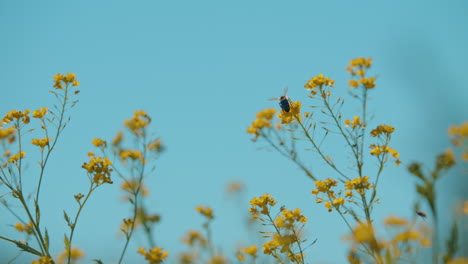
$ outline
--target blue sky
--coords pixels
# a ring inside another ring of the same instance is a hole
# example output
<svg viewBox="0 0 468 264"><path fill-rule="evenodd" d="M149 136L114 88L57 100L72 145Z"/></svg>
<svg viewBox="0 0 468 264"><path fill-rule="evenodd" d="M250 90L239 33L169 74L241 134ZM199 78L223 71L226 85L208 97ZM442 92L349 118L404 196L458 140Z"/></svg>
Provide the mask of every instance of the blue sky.
<svg viewBox="0 0 468 264"><path fill-rule="evenodd" d="M348 74L344 69L350 59L363 56L375 58L372 73L378 75L377 88L372 92L369 109L375 116L375 124L386 123L397 127L393 145L400 152L403 163L418 160L431 164L435 155L450 145L446 135L447 127L467 119L468 45L468 4L464 0L444 1L154 1L1 1L0 6L0 64L1 114L13 109L35 109L55 103L53 96L46 92L52 87L52 76L59 72L75 72L81 84L78 104L71 112L72 119L54 155L44 182L42 222L48 226L55 252L60 251L65 225L62 216L63 207L72 212L75 205L72 195L86 190L87 179L81 168L94 137L111 139L136 109L146 110L153 118L153 126L167 146L150 185L152 192L149 205L164 218L156 232L156 243L174 253L184 248L179 240L187 230L198 228L203 220L193 210L201 203L213 207L216 214L214 239L228 255L246 235L240 230L243 210L247 210L249 198L268 192L289 208L301 208L309 219L307 230L318 242L307 251L312 263L342 263L347 249L340 238L347 230L337 215L328 213L314 202L310 192L314 183L277 153L258 149L262 144L252 143L245 130L259 110L278 105L265 99L281 95L283 88L289 86L288 95L294 100L308 101L303 86L310 77L322 73L336 80L337 94L346 96ZM81 217L75 243L86 251L88 259L100 258L107 263L116 262L115 254L122 246L122 240L116 240L119 223L128 213L128 208L120 203L118 185L100 188ZM414 198L412 179L403 167L389 167L381 182L381 206L376 211L377 222L390 213L411 217ZM224 191L226 182L238 179L247 185L243 204L226 201ZM310 153L306 160L315 173L326 179L331 173L317 157ZM16 235L10 224L13 220L3 208L0 235ZM134 241L126 259L130 263L143 261L135 252L139 238ZM463 187L446 177L440 189L454 189L460 193ZM329 143L330 155L342 152L343 144ZM14 252L14 247L0 240L0 252ZM455 195L445 192L444 199L450 200ZM450 213L451 206L443 206L445 212ZM30 161L31 173L36 162Z"/></svg>

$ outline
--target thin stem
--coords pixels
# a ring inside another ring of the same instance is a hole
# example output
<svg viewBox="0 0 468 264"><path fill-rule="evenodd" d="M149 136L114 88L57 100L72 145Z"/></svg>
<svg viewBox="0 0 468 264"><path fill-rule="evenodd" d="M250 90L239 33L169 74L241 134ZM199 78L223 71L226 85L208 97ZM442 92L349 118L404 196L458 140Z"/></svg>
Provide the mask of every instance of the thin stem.
<svg viewBox="0 0 468 264"><path fill-rule="evenodd" d="M121 264L122 261L129 243L132 236L134 232L135 228L136 219L138 214L138 202L143 178L145 169L145 163L147 154L146 147L146 134L144 131L143 136L143 156L144 162L142 162L139 176L138 177L138 184L137 188L134 193L134 205L133 212L132 225L131 225L129 234L126 237L127 239L119 259L119 264Z"/></svg>
<svg viewBox="0 0 468 264"><path fill-rule="evenodd" d="M306 136L312 144L315 149L326 163L331 167L338 173L346 179L349 180L349 178L344 174L332 163L327 159L320 149L316 144L314 140L313 140L305 127L298 116L295 116L296 119L302 128Z"/></svg>
<svg viewBox="0 0 468 264"><path fill-rule="evenodd" d="M69 244L67 249L68 257L68 262L66 263L70 264L71 258L71 247L74 233L77 223L79 217L84 206L89 198L91 194L97 187L97 184L95 187L93 182L91 182L90 188L85 198L82 203L78 204L80 205L74 220L70 226L71 228L69 239Z"/></svg>
<svg viewBox="0 0 468 264"><path fill-rule="evenodd" d="M45 169L45 167L47 163L51 153L55 146L58 140L60 133L63 129L62 126L67 103L68 97L68 91L69 85L67 82L64 92L62 107L60 111L60 116L56 134L54 140L52 144L48 149L46 156L43 163L41 163L41 169L39 179L35 200L38 205L39 203L39 197L42 180ZM46 132L46 137L47 135L47 130Z"/></svg>
<svg viewBox="0 0 468 264"><path fill-rule="evenodd" d="M295 158L293 156L289 155L289 152L285 152L278 147L271 139L264 134L265 133L260 132L260 135L277 151L282 155L295 163L307 174L307 176L314 180L314 181L317 180L309 170L300 162Z"/></svg>

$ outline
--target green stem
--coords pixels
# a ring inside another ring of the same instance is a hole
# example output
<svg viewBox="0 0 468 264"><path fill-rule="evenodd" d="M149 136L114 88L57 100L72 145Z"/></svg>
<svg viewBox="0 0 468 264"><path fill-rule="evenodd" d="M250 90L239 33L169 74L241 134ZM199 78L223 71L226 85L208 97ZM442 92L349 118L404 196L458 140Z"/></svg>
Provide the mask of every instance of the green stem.
<svg viewBox="0 0 468 264"><path fill-rule="evenodd" d="M64 94L63 101L60 113L59 124L58 122L57 130L52 146L49 147L45 158L43 163L41 163L41 168L39 180L35 200L38 205L39 203L39 197L42 180L45 169L45 167L47 163L51 153L55 146L58 140L60 133L63 129L62 127L64 118L65 108L67 104L68 96L68 92L69 84L67 83L65 88L64 90Z"/></svg>
<svg viewBox="0 0 468 264"><path fill-rule="evenodd" d="M303 124L300 119L299 116L295 116L296 119L302 128L306 136L312 144L315 150L317 151L324 161L338 173L346 179L349 180L349 178L344 174L332 163L327 159L320 149L316 144L314 140L313 140L308 132L308 131Z"/></svg>
<svg viewBox="0 0 468 264"><path fill-rule="evenodd" d="M85 198L82 203L78 204L80 205L76 215L73 222L72 222L70 234L69 239L69 244L67 250L68 258L68 262L66 263L70 264L71 258L71 248L73 237L77 222L83 208L90 196L97 186L96 185L95 187L93 182L91 182L90 188Z"/></svg>
<svg viewBox="0 0 468 264"><path fill-rule="evenodd" d="M138 178L138 186L134 194L134 204L133 213L132 224L130 228L130 231L126 237L126 241L118 262L120 264L121 264L129 243L135 229L135 224L137 219L138 211L138 204L142 182L144 174L145 167L145 163L146 162L142 162L140 172ZM147 154L146 147L146 133L142 133L144 134L143 143L143 157L144 161L146 161L146 152Z"/></svg>

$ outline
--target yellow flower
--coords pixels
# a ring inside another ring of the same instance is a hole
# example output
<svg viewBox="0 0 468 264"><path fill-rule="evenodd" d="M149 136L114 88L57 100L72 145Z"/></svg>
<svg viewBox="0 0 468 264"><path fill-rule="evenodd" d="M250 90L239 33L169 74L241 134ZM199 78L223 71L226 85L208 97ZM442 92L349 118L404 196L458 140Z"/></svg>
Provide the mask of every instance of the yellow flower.
<svg viewBox="0 0 468 264"><path fill-rule="evenodd" d="M282 109L280 113L278 114L278 118L281 119L281 123L284 124L288 124L292 122L296 119L300 118L300 113L301 105L302 105L300 101L295 101L297 102L291 102L290 105L290 111L288 112Z"/></svg>
<svg viewBox="0 0 468 264"><path fill-rule="evenodd" d="M363 125L364 124L362 124L359 116L355 116L354 115L353 120L354 121L346 120L343 122L347 125L345 127L351 126L352 130L353 129L357 127L361 127L362 129Z"/></svg>
<svg viewBox="0 0 468 264"><path fill-rule="evenodd" d="M92 144L96 147L101 147L101 146L105 148L107 144L107 142L99 138L95 138L92 140Z"/></svg>
<svg viewBox="0 0 468 264"><path fill-rule="evenodd" d="M290 210L285 210L285 209L280 212L282 213L278 215L275 220L275 223L278 228L283 228L290 229L294 227L295 223L299 222L301 223L305 223L307 222L307 218L305 216L301 215L301 213L300 209L296 208L294 211Z"/></svg>
<svg viewBox="0 0 468 264"><path fill-rule="evenodd" d="M147 148L151 151L152 150L154 150L159 153L163 151L164 149L162 142L160 138L158 138L148 144Z"/></svg>
<svg viewBox="0 0 468 264"><path fill-rule="evenodd" d="M402 163L401 162L399 159L400 154L394 149L388 146L380 146L373 144L371 144L370 149L371 147L370 154L375 156L379 156L383 153L388 153L392 155L395 160L395 165L397 166Z"/></svg>
<svg viewBox="0 0 468 264"><path fill-rule="evenodd" d="M121 159L123 164L125 164L127 159L129 159L134 160L132 161L138 160L142 163L145 163L145 161L142 153L138 150L122 150L119 155Z"/></svg>
<svg viewBox="0 0 468 264"><path fill-rule="evenodd" d="M468 257L459 257L452 259L447 262L446 264L468 264Z"/></svg>
<svg viewBox="0 0 468 264"><path fill-rule="evenodd" d="M10 127L3 129L0 125L0 139L3 139L8 138L11 143L14 139L15 127Z"/></svg>
<svg viewBox="0 0 468 264"><path fill-rule="evenodd" d="M113 170L111 167L112 163L107 157L98 157L90 156L90 162L88 163L85 162L82 166L82 168L86 169L89 174L93 175L93 182L97 184L101 184L106 183L112 184L113 183L110 177L110 175Z"/></svg>
<svg viewBox="0 0 468 264"><path fill-rule="evenodd" d="M21 120L24 124L28 124L30 122L30 118L29 116L30 110L27 110L27 109L23 111L19 111L13 110L9 111L2 119L3 124L7 124L12 121L15 120Z"/></svg>
<svg viewBox="0 0 468 264"><path fill-rule="evenodd" d="M228 263L226 259L225 260L224 256L220 255L215 255L206 263L209 264L224 264Z"/></svg>
<svg viewBox="0 0 468 264"><path fill-rule="evenodd" d="M72 248L70 252L70 259L73 261L70 263L77 263L74 261L84 257L85 255L85 253L81 250L77 248ZM68 258L68 252L65 251L61 253L61 254L58 258L58 259L57 263L60 264L68 263L66 261Z"/></svg>
<svg viewBox="0 0 468 264"><path fill-rule="evenodd" d="M363 176L365 177L359 177L345 182L345 186L346 190L356 190L360 195L364 194L365 190L373 188L374 186L369 183L369 177L367 176ZM352 196L352 194L350 195L347 194L347 196Z"/></svg>
<svg viewBox="0 0 468 264"><path fill-rule="evenodd" d="M32 144L38 146L43 150L45 146L48 146L50 141L51 141L51 139L46 137L47 138L39 139L33 139L31 140Z"/></svg>
<svg viewBox="0 0 468 264"><path fill-rule="evenodd" d="M180 253L179 256L179 263L182 264L193 264L195 260L195 256L191 253Z"/></svg>
<svg viewBox="0 0 468 264"><path fill-rule="evenodd" d="M47 256L41 256L40 258L36 260L31 262L31 264L52 264L52 258Z"/></svg>
<svg viewBox="0 0 468 264"><path fill-rule="evenodd" d="M323 86L324 85L332 87L334 87L334 83L335 81L327 77L324 77L323 73L318 75L310 79L304 86L307 90L311 90L319 86Z"/></svg>
<svg viewBox="0 0 468 264"><path fill-rule="evenodd" d="M359 87L360 83L359 81L355 80L351 80L347 81L349 82L349 87L355 88Z"/></svg>
<svg viewBox="0 0 468 264"><path fill-rule="evenodd" d="M41 108L37 110L33 111L33 118L43 118L48 111L48 108L46 107L42 108Z"/></svg>
<svg viewBox="0 0 468 264"><path fill-rule="evenodd" d="M117 146L118 145L122 142L123 138L123 132L121 131L119 131L114 139L113 138L112 144L113 146Z"/></svg>
<svg viewBox="0 0 468 264"><path fill-rule="evenodd" d="M227 188L227 193L229 194L238 193L242 191L244 187L242 183L240 182L230 182Z"/></svg>
<svg viewBox="0 0 468 264"><path fill-rule="evenodd" d="M361 58L353 59L352 59L346 69L350 74L355 75L356 75L358 70L363 69L368 69L371 67L372 63L372 58L368 58L360 57ZM361 74L363 75L362 71Z"/></svg>
<svg viewBox="0 0 468 264"><path fill-rule="evenodd" d="M202 236L200 232L196 231L189 231L187 234L187 236L181 239L181 241L191 246L195 245L196 242L200 243L201 246L204 247L207 245L207 240Z"/></svg>
<svg viewBox="0 0 468 264"><path fill-rule="evenodd" d="M143 182L140 182L136 180L125 180L121 185L121 189L130 193L134 194L139 189L140 192L142 196L148 196L149 194L149 190L144 186Z"/></svg>
<svg viewBox="0 0 468 264"><path fill-rule="evenodd" d="M247 129L247 133L252 134L254 134L256 139L259 136L260 132L263 128L268 127L268 128L272 126L271 122L275 113L276 113L276 109L272 108L268 108L261 111L256 114L256 118L257 117Z"/></svg>
<svg viewBox="0 0 468 264"><path fill-rule="evenodd" d="M453 151L454 150L448 149L445 152L437 156L436 167L437 169L448 168L449 168L455 165L456 164L455 155Z"/></svg>
<svg viewBox="0 0 468 264"><path fill-rule="evenodd" d="M134 115L131 119L124 121L124 125L131 131L135 134L138 135L143 135L144 133L144 129L150 124L151 120L151 119L147 114L145 111L140 110L136 110L135 112L134 110Z"/></svg>
<svg viewBox="0 0 468 264"><path fill-rule="evenodd" d="M264 215L268 215L269 214L269 210L268 206L273 206L277 203L272 196L268 194L265 194L260 197L254 197L250 202L251 207L250 210L251 214L255 217L259 216L258 215L258 211L256 207L258 207L261 209L260 213Z"/></svg>
<svg viewBox="0 0 468 264"><path fill-rule="evenodd" d="M169 253L169 251L165 251L161 248L157 247L154 247L147 252L144 248L140 247L137 252L145 257L149 264L156 264L161 263L168 257Z"/></svg>
<svg viewBox="0 0 468 264"><path fill-rule="evenodd" d="M257 252L258 250L256 245L252 245L246 248L241 249L241 253L242 252L251 256L254 258L257 258Z"/></svg>
<svg viewBox="0 0 468 264"><path fill-rule="evenodd" d="M25 158L25 154L27 154L23 151L17 154L12 155L8 160L9 163L14 163L18 161L19 159L23 159Z"/></svg>
<svg viewBox="0 0 468 264"><path fill-rule="evenodd" d="M387 226L406 226L410 223L408 221L402 218L395 216L391 216L386 218L384 224Z"/></svg>
<svg viewBox="0 0 468 264"><path fill-rule="evenodd" d="M365 88L370 89L375 88L375 84L376 78L372 77L368 77L370 78L362 78L360 81L360 83L364 85Z"/></svg>
<svg viewBox="0 0 468 264"><path fill-rule="evenodd" d="M395 131L395 128L389 125L381 124L383 125L380 125L376 128L370 132L371 136L374 137L378 136L382 134L389 135Z"/></svg>
<svg viewBox="0 0 468 264"><path fill-rule="evenodd" d="M28 234L32 234L34 232L33 228L34 226L32 222L27 223L29 224L24 225L20 223L15 223L14 227L15 227L16 230L20 232L24 232Z"/></svg>
<svg viewBox="0 0 468 264"><path fill-rule="evenodd" d="M204 216L208 218L208 219L212 219L214 218L213 211L210 207L204 207L201 205L200 205L196 207L196 211L200 213Z"/></svg>
<svg viewBox="0 0 468 264"><path fill-rule="evenodd" d="M63 85L64 83L67 87L69 85L67 84L72 84L72 86L79 86L80 84L80 82L76 80L76 75L73 73L69 73L67 72L65 76L63 74L59 73L53 77L55 83L54 83L53 87L57 89L63 89Z"/></svg>

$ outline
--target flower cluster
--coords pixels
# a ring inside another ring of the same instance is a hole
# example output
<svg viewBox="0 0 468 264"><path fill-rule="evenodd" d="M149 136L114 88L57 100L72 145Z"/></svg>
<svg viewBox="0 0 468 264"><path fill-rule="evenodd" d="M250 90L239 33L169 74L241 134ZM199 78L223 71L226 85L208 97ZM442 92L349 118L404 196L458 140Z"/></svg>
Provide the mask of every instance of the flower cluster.
<svg viewBox="0 0 468 264"><path fill-rule="evenodd" d="M271 123L275 113L276 113L276 109L272 108L268 108L261 111L256 114L256 118L252 123L247 129L247 133L254 134L255 136L255 140L260 134L260 130L261 130L266 127L268 128L273 126L272 125Z"/></svg>
<svg viewBox="0 0 468 264"><path fill-rule="evenodd" d="M3 124L7 124L14 120L20 121L21 120L24 124L28 124L30 121L30 115L29 117L30 110L27 109L23 111L19 111L13 110L9 111L1 120Z"/></svg>
<svg viewBox="0 0 468 264"><path fill-rule="evenodd" d="M124 198L124 200L127 200L132 198L134 194L136 194L138 189L142 196L147 196L149 195L149 191L143 183L143 182L136 180L125 180L121 185L120 187L121 189L122 190L129 193L131 195L128 197Z"/></svg>
<svg viewBox="0 0 468 264"><path fill-rule="evenodd" d="M48 108L46 107L42 108L41 108L37 110L33 111L33 118L35 118L42 119L48 112Z"/></svg>
<svg viewBox="0 0 468 264"><path fill-rule="evenodd" d="M33 228L34 226L32 222L30 222L27 224L16 223L14 226L16 230L20 232L24 232L28 234L32 234L34 232Z"/></svg>
<svg viewBox="0 0 468 264"><path fill-rule="evenodd" d="M93 178L93 182L99 185L105 183L107 183L112 184L113 182L110 177L110 175L113 170L111 167L112 163L107 157L95 157L94 155L90 155L89 159L90 159L89 163L85 162L82 166L86 171L87 169L88 174L91 174Z"/></svg>
<svg viewBox="0 0 468 264"><path fill-rule="evenodd" d="M246 261L245 255L247 255L254 259L255 259L259 256L257 255L258 249L256 245L251 245L251 246L244 248L240 249L237 254L237 257L239 261L244 262Z"/></svg>
<svg viewBox="0 0 468 264"><path fill-rule="evenodd" d="M31 262L31 264L52 264L53 262L52 263L52 258L47 256L41 256L40 258L36 260Z"/></svg>
<svg viewBox="0 0 468 264"><path fill-rule="evenodd" d="M361 85L367 89L371 89L375 87L375 84L376 78L372 77L364 77L366 73L367 70L371 67L372 63L372 58L365 58L361 57L361 58L351 60L349 65L345 68L350 74L354 76L357 76L361 79L355 80L356 79L350 80L349 81L349 86L355 88L359 87Z"/></svg>
<svg viewBox="0 0 468 264"><path fill-rule="evenodd" d="M455 155L453 151L454 150L448 149L444 152L446 153L439 154L436 159L436 170L447 169L455 165L456 164Z"/></svg>
<svg viewBox="0 0 468 264"><path fill-rule="evenodd" d="M457 147L461 147L463 151L462 158L464 161L468 161L468 121L465 121L463 124L451 126L448 131L448 133L452 140L452 144Z"/></svg>
<svg viewBox="0 0 468 264"><path fill-rule="evenodd" d="M275 225L279 228L292 229L296 223L300 222L301 223L305 223L307 222L307 218L301 214L301 209L297 208L293 210L288 210L284 209L280 211L282 212L276 217L275 221Z"/></svg>
<svg viewBox="0 0 468 264"><path fill-rule="evenodd" d="M316 203L322 203L325 197L328 201L325 201L325 206L331 213L333 209L339 210L341 205L344 205L345 199L339 196L341 192L337 194L331 189L337 186L338 182L336 180L328 178L323 181L319 180L315 181L316 189L312 190L313 195L317 196Z"/></svg>
<svg viewBox="0 0 468 264"><path fill-rule="evenodd" d="M10 158L8 160L9 163L16 163L18 160L23 159L25 158L26 154L24 151L22 151L18 153L10 156Z"/></svg>
<svg viewBox="0 0 468 264"><path fill-rule="evenodd" d="M346 194L347 197L351 197L353 196L352 191L354 190L358 193L362 195L366 192L365 191L374 187L373 185L369 183L369 179L368 175L363 177L359 177L348 181L346 181L345 185L346 191L347 189Z"/></svg>
<svg viewBox="0 0 468 264"><path fill-rule="evenodd" d="M31 142L32 144L41 148L42 151L45 147L46 146L48 146L51 141L51 139L46 137L47 138L39 139L32 139Z"/></svg>
<svg viewBox="0 0 468 264"><path fill-rule="evenodd" d="M144 157L142 152L138 150L122 150L119 155L121 160L124 165L126 164L127 159L129 159L133 161L137 161L137 160L142 163L145 163Z"/></svg>
<svg viewBox="0 0 468 264"><path fill-rule="evenodd" d="M70 257L71 261L70 263L76 263L76 260L85 257L85 253L81 250L78 248L72 248L69 253L70 253ZM69 263L65 261L68 257L68 253L67 251L63 251L58 258L57 263L60 264Z"/></svg>
<svg viewBox="0 0 468 264"><path fill-rule="evenodd" d="M394 132L395 130L395 128L389 125L381 124L383 125L380 125L376 128L371 131L370 133L372 137L376 137L382 135L388 136Z"/></svg>
<svg viewBox="0 0 468 264"><path fill-rule="evenodd" d="M141 247L139 248L138 249L138 253L144 256L146 260L147 260L149 264L156 264L161 263L168 257L169 253L169 251L164 251L162 248L156 247L153 248L148 251L145 249Z"/></svg>
<svg viewBox="0 0 468 264"><path fill-rule="evenodd" d="M55 83L54 83L53 87L57 89L63 89L64 85L67 87L70 84L75 87L80 85L80 82L76 80L76 75L73 73L68 73L68 72L64 75L60 73L59 73L53 77Z"/></svg>
<svg viewBox="0 0 468 264"><path fill-rule="evenodd" d="M213 211L210 207L203 207L202 205L198 205L195 210L204 216L208 219L210 220L214 218Z"/></svg>
<svg viewBox="0 0 468 264"><path fill-rule="evenodd" d="M254 197L250 202L251 207L249 210L253 217L255 218L259 218L259 213L263 215L268 215L270 211L270 207L276 205L277 202L275 200L272 196L268 194L265 194L260 197Z"/></svg>
<svg viewBox="0 0 468 264"><path fill-rule="evenodd" d="M281 119L281 123L283 124L287 124L291 123L296 119L302 118L300 116L300 110L302 105L300 101L295 101L297 102L291 102L290 105L290 110L291 111L287 112L283 109L281 111L278 115L278 118Z"/></svg>
<svg viewBox="0 0 468 264"><path fill-rule="evenodd" d="M379 157L384 157L380 155L387 153L391 155L395 160L395 165L397 166L402 163L401 162L399 158L400 154L394 149L388 146L384 145L380 146L375 144L371 144L370 146L371 150L370 149L370 154Z"/></svg>
<svg viewBox="0 0 468 264"><path fill-rule="evenodd" d="M15 127L10 127L3 129L0 123L0 139L6 139L8 143L13 143L15 139Z"/></svg>
<svg viewBox="0 0 468 264"><path fill-rule="evenodd" d="M158 153L162 152L164 150L164 146L162 144L162 140L159 138L156 139L148 144L147 148L151 151L156 151Z"/></svg>
<svg viewBox="0 0 468 264"><path fill-rule="evenodd" d="M363 125L361 120L359 116L354 116L352 121L350 120L344 120L344 123L347 125L344 127L349 127L350 125L352 129L355 129L356 127L360 128L364 128L364 125Z"/></svg>
<svg viewBox="0 0 468 264"><path fill-rule="evenodd" d="M328 77L324 77L323 73L318 75L310 79L304 86L307 90L311 91L312 96L313 95L317 94L317 91L314 89L317 87L322 87L323 85L327 86L334 87L334 82L336 82Z"/></svg>
<svg viewBox="0 0 468 264"><path fill-rule="evenodd" d="M187 234L187 236L181 239L182 241L190 246L192 246L196 244L196 243L200 243L201 246L204 247L208 244L208 242L203 236L200 232L196 231L189 231Z"/></svg>
<svg viewBox="0 0 468 264"><path fill-rule="evenodd" d="M140 110L136 110L135 112L134 110L134 116L130 119L124 121L124 125L131 131L136 135L140 135L141 136L145 134L144 129L150 124L151 120L151 119L147 114L145 111Z"/></svg>

